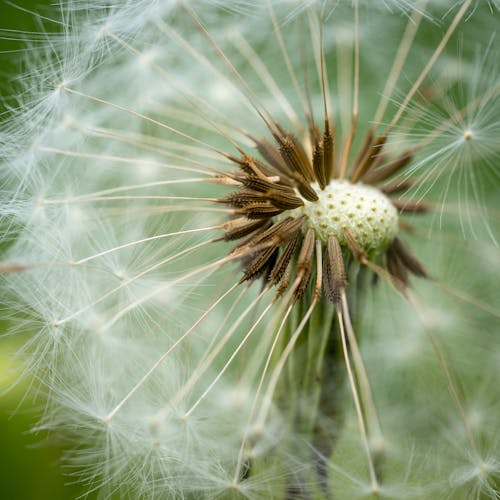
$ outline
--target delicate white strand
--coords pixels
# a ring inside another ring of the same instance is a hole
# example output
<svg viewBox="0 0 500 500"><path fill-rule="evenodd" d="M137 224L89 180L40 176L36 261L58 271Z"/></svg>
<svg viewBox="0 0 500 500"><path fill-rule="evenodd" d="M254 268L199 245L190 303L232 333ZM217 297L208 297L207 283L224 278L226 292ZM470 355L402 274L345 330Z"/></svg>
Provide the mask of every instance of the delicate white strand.
<svg viewBox="0 0 500 500"><path fill-rule="evenodd" d="M282 371L288 358L292 352L296 342L312 314L316 306L320 294L322 279L322 262L321 247L317 241L316 248L316 255L317 265L315 291L310 305L301 321L291 336L289 341L282 353L271 375L267 390L263 399L263 404L257 420L257 426L262 427L269 413L272 397L274 393ZM293 288L297 287L301 279L300 274L295 281Z"/></svg>
<svg viewBox="0 0 500 500"><path fill-rule="evenodd" d="M104 422L109 423L114 416L133 395L152 375L171 353L183 342L204 319L212 312L215 307L237 287L237 284L231 287L223 294L209 307L205 311L195 323L174 342L160 357L155 363L134 386L127 394L103 419Z"/></svg>
<svg viewBox="0 0 500 500"><path fill-rule="evenodd" d="M388 128L390 130L395 126L398 121L416 92L435 63L444 48L447 44L450 38L472 2L472 0L465 0L446 32L444 36L431 57L403 101L395 115L391 121Z"/></svg>
<svg viewBox="0 0 500 500"><path fill-rule="evenodd" d="M464 428L468 440L472 448L479 457L480 455L476 441L472 432L463 407L458 394L456 385L449 370L448 366L435 337L432 332L431 326L428 323L419 303L413 293L408 290L406 297L411 305L412 305L419 319L424 327L424 331L430 342L438 363L447 383L449 393L456 407L457 412Z"/></svg>
<svg viewBox="0 0 500 500"><path fill-rule="evenodd" d="M274 304L270 303L264 310L244 336L240 343L233 350L231 355L227 361L220 370L217 375L202 394L185 414L183 418L188 418L189 416L213 388L214 386L220 379L250 337L252 335L259 324Z"/></svg>
<svg viewBox="0 0 500 500"><path fill-rule="evenodd" d="M214 175L214 172L208 166L206 171L190 167L169 164L141 158L132 158L109 155L89 153L84 153L76 151L72 151L49 147L39 147L38 150L45 152L49 152L66 156L71 157L92 159L136 165L148 165L168 169L207 175Z"/></svg>
<svg viewBox="0 0 500 500"><path fill-rule="evenodd" d="M382 119L390 99L396 83L407 57L409 51L412 45L413 41L421 22L427 2L427 0L421 0L418 6L413 12L409 19L395 58L384 88L381 94L381 98L373 120L376 127Z"/></svg>
<svg viewBox="0 0 500 500"><path fill-rule="evenodd" d="M352 394L357 416L358 422L368 466L372 485L372 489L375 494L379 491L379 486L374 464L369 444L364 418L354 377L351 367L348 350L346 336L344 329L344 320L340 304L336 306L339 325L341 336L342 348Z"/></svg>
<svg viewBox="0 0 500 500"><path fill-rule="evenodd" d="M341 296L344 323L352 354L357 378L359 382L364 407L367 413L367 419L369 426L373 428L370 432L370 428L367 430L378 438L383 438L379 419L368 377L356 337L352 324L346 295L344 290Z"/></svg>
<svg viewBox="0 0 500 500"><path fill-rule="evenodd" d="M267 356L265 364L262 370L258 385L255 394L246 424L246 428L249 429L252 420L254 416L258 401L263 387L264 381L269 369L272 357L282 333L284 327L293 308L294 304L293 303L288 306L275 335ZM248 430L247 430L242 440L239 453L233 481L236 482L240 476L243 463L244 450L247 442L248 434ZM285 304L289 302L292 294L288 294L288 298L283 298L283 303ZM277 315L282 311L278 311Z"/></svg>
<svg viewBox="0 0 500 500"><path fill-rule="evenodd" d="M219 229L222 227L218 225L216 226L210 226L202 228L198 228L160 234L145 238L133 241L111 248L81 259L71 264L75 265L80 265L89 261L120 250L144 243L161 239L201 232Z"/></svg>
<svg viewBox="0 0 500 500"><path fill-rule="evenodd" d="M173 397L173 402L177 403L183 399L192 388L194 385L206 371L234 334L239 326L249 313L257 306L264 296L265 294L269 292L269 288L266 288L252 301L238 318L229 330L210 353L197 368L193 373L182 389Z"/></svg>
<svg viewBox="0 0 500 500"><path fill-rule="evenodd" d="M56 321L57 327L71 320L95 306L114 294L123 289L147 274L163 266L167 263L197 249L212 243L214 240L208 240L183 250L182 251L159 262L143 271L116 287L110 290L91 303L59 321ZM224 262L228 260L227 258L221 260L217 262Z"/></svg>

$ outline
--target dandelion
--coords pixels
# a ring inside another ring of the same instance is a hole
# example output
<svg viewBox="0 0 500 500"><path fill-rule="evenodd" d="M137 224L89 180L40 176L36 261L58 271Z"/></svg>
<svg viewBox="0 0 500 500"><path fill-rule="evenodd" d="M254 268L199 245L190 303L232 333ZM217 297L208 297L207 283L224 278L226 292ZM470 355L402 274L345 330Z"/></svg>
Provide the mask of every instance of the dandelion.
<svg viewBox="0 0 500 500"><path fill-rule="evenodd" d="M499 9L467 0L451 7L440 2L261 2L111 2L98 6L70 1L63 9L63 32L35 49L41 61L20 80L19 105L3 128L3 232L11 240L0 267L13 329L30 337L20 352L25 374L48 401L39 426L68 438L67 464L91 493L149 498L497 498L499 494L498 403L498 318L495 276L500 275L497 241L500 100L495 32Z"/></svg>

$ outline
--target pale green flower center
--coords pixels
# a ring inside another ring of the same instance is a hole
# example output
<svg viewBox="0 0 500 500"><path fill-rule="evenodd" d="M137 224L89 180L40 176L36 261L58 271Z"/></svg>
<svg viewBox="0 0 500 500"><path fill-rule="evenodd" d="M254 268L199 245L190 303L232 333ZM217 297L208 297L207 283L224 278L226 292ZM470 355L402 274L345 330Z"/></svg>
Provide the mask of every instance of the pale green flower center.
<svg viewBox="0 0 500 500"><path fill-rule="evenodd" d="M388 247L396 235L398 228L398 214L396 209L385 195L377 189L360 183L352 184L347 181L332 180L324 190L317 189L318 200L313 202L304 200L304 206L297 209L297 215L306 215L308 219L308 226L314 229L318 238L326 242L329 236L337 237L341 245L346 246L344 228L348 229L359 245L368 253L383 251Z"/></svg>

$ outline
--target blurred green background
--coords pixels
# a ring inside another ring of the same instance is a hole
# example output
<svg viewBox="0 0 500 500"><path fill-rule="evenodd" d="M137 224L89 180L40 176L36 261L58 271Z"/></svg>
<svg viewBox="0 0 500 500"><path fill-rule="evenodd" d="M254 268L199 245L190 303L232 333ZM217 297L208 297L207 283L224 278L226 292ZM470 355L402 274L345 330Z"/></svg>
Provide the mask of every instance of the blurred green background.
<svg viewBox="0 0 500 500"><path fill-rule="evenodd" d="M85 492L78 485L69 485L71 478L64 475L59 466L59 461L62 451L49 435L31 432L37 421L37 415L33 408L32 398L22 401L27 389L26 383L13 384L19 377L19 371L12 362L13 355L21 345L17 336L5 336L9 329L9 323L3 320L0 324L0 450L0 498L7 500L44 500L73 499ZM3 120L9 120L8 105L15 105L16 76L24 69L22 64L23 54L26 43L22 38L31 39L29 32L40 32L43 23L43 28L48 31L56 28L55 24L47 21L40 22L34 14L27 11L38 12L49 17L52 13L58 13L53 0L17 0L16 6L2 1L0 5L0 89L1 96L0 105ZM0 242L0 248L5 246L8 242ZM38 406L43 407L43 401L37 401Z"/></svg>

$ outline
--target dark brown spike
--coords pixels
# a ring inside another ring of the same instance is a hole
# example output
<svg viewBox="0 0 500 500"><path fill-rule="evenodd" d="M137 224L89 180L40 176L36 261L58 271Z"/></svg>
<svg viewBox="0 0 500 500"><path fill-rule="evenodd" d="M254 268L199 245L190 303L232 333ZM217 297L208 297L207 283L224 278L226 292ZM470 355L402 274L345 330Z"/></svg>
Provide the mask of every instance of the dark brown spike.
<svg viewBox="0 0 500 500"><path fill-rule="evenodd" d="M366 262L367 258L366 252L364 250L355 239L351 232L350 232L348 228L344 227L343 230L344 236L348 247L355 259L362 263Z"/></svg>
<svg viewBox="0 0 500 500"><path fill-rule="evenodd" d="M362 158L360 159L359 163L355 163L355 166L350 179L352 183L357 183L373 166L378 156L382 155L383 149L387 139L387 135L379 135L367 150Z"/></svg>
<svg viewBox="0 0 500 500"><path fill-rule="evenodd" d="M273 177L278 177L281 184L288 187L293 186L294 183L292 178L284 172L277 169L271 165L269 165L262 161L258 159L253 157L249 157L251 161L265 176L265 177L260 176L258 177L264 180L268 180Z"/></svg>
<svg viewBox="0 0 500 500"><path fill-rule="evenodd" d="M266 267L269 262L278 251L278 247L270 247L262 250L256 253L256 254L245 267L245 269L242 277L239 281L239 285L240 284L246 281L255 279L259 277L266 271Z"/></svg>
<svg viewBox="0 0 500 500"><path fill-rule="evenodd" d="M283 212L283 209L279 209L274 206L268 201L263 201L249 204L241 208L237 208L235 211L236 214L244 214L250 219L271 218L280 214Z"/></svg>
<svg viewBox="0 0 500 500"><path fill-rule="evenodd" d="M259 166L257 163L252 157L244 153L240 158L235 158L235 160L239 166L246 174L258 177L259 178L265 179L269 176L274 176L277 172L272 167L266 166L263 162Z"/></svg>
<svg viewBox="0 0 500 500"><path fill-rule="evenodd" d="M415 234L416 232L416 227L408 222L400 219L398 222L398 227L402 230L409 234Z"/></svg>
<svg viewBox="0 0 500 500"><path fill-rule="evenodd" d="M271 190L265 193L250 191L238 191L217 200L218 203L223 203L241 209L251 208L258 204L266 203L270 204L276 208L285 210L297 208L303 205L303 201L292 192L288 193L282 190Z"/></svg>
<svg viewBox="0 0 500 500"><path fill-rule="evenodd" d="M304 204L302 200L293 194L290 194L278 191L269 191L266 195L271 203L276 207L286 210L298 208Z"/></svg>
<svg viewBox="0 0 500 500"><path fill-rule="evenodd" d="M246 219L246 222L244 222L240 225L229 226L229 228L225 230L224 236L220 238L226 241L230 241L242 238L249 235L258 229L263 227L270 222L263 219L257 220L251 220Z"/></svg>
<svg viewBox="0 0 500 500"><path fill-rule="evenodd" d="M237 247L237 249L245 247L256 247L279 246L295 235L303 223L305 216L303 216L296 219L289 217L277 223L272 225L243 243Z"/></svg>
<svg viewBox="0 0 500 500"><path fill-rule="evenodd" d="M298 239L298 234L296 233L285 246L281 255L279 259L271 272L269 279L272 286L279 283L285 274L285 272L290 264L293 254L297 245Z"/></svg>
<svg viewBox="0 0 500 500"><path fill-rule="evenodd" d="M279 145L281 156L291 172L297 172L308 182L314 182L314 175L311 163L302 145L295 135L289 133L281 137L277 135L275 137Z"/></svg>
<svg viewBox="0 0 500 500"><path fill-rule="evenodd" d="M306 289L310 279L312 271L313 258L315 239L315 233L313 229L309 228L302 242L302 246L297 261L296 271L299 282L294 292L294 300L298 300L302 295Z"/></svg>
<svg viewBox="0 0 500 500"><path fill-rule="evenodd" d="M388 273L392 276L395 286L401 290L407 289L409 282L408 277L408 273L407 269L399 257L398 253L390 246L386 254L386 255Z"/></svg>
<svg viewBox="0 0 500 500"><path fill-rule="evenodd" d="M355 159L353 164L355 167L361 163L367 154L373 144L374 136L374 130L371 128L366 134L360 147L357 155Z"/></svg>
<svg viewBox="0 0 500 500"><path fill-rule="evenodd" d="M297 188L299 192L306 200L311 201L316 201L319 199L317 194L315 190L303 179L297 174L294 176L297 182Z"/></svg>
<svg viewBox="0 0 500 500"><path fill-rule="evenodd" d="M285 269L283 276L281 280L280 285L276 293L275 300L276 300L285 292L288 287L290 283L291 277L291 266L287 266Z"/></svg>
<svg viewBox="0 0 500 500"><path fill-rule="evenodd" d="M334 304L338 303L341 299L342 293L345 288L346 280L342 251L338 239L334 236L330 236L328 240L323 263L323 283L326 296Z"/></svg>
<svg viewBox="0 0 500 500"><path fill-rule="evenodd" d="M264 196L260 193L255 193L242 191L238 191L227 196L223 198L216 200L220 203L228 204L228 205L239 208L243 208L249 205L262 202L263 201L267 201L267 197Z"/></svg>
<svg viewBox="0 0 500 500"><path fill-rule="evenodd" d="M323 147L321 143L316 143L314 147L313 156L313 169L315 177L321 189L323 189L326 185L326 177L324 169L324 160Z"/></svg>
<svg viewBox="0 0 500 500"><path fill-rule="evenodd" d="M323 169L325 173L325 185L329 184L332 178L337 177L335 165L335 129L330 130L329 121L327 118L325 121L325 130L323 136Z"/></svg>
<svg viewBox="0 0 500 500"><path fill-rule="evenodd" d="M263 269L261 274L258 276L262 277L262 286L266 288L266 283L269 279L271 273L275 266L279 256L279 250L277 247L275 251L272 255L271 258L267 261L266 265Z"/></svg>
<svg viewBox="0 0 500 500"><path fill-rule="evenodd" d="M417 259L403 242L400 238L396 237L393 241L391 245L391 249L397 254L399 259L406 268L413 274L417 276L425 278L428 277L427 273L423 267Z"/></svg>
<svg viewBox="0 0 500 500"><path fill-rule="evenodd" d="M290 174L289 170L281 155L278 147L273 143L267 140L256 140L254 139L257 149L264 159L273 167L278 171L285 174Z"/></svg>
<svg viewBox="0 0 500 500"><path fill-rule="evenodd" d="M431 206L423 201L421 200L406 200L402 199L400 200L391 198L391 203L401 212L406 213L423 214L427 213L431 211Z"/></svg>
<svg viewBox="0 0 500 500"><path fill-rule="evenodd" d="M411 150L407 150L400 155L389 163L383 166L376 169L372 169L365 174L366 175L362 177L362 181L369 184L376 184L385 180L395 174L399 171L405 167L412 161L413 157L413 153Z"/></svg>
<svg viewBox="0 0 500 500"><path fill-rule="evenodd" d="M280 184L272 182L269 178L259 178L255 176L238 176L236 179L241 182L244 186L248 188L256 191L265 192L271 189L279 190L293 194L294 190L288 186L284 186Z"/></svg>
<svg viewBox="0 0 500 500"><path fill-rule="evenodd" d="M314 122L312 116L310 112L308 112L306 116L307 117L309 132L309 139L310 137L311 144L315 144L319 143L321 139L321 135L318 128Z"/></svg>

